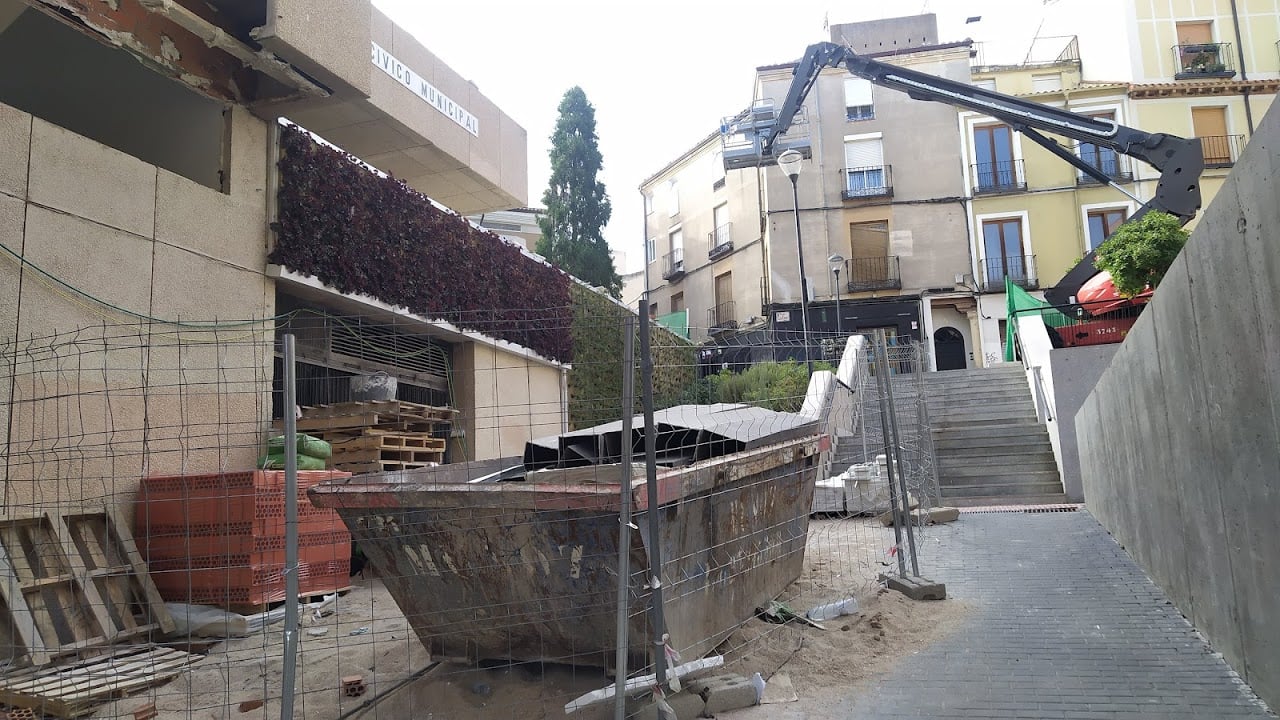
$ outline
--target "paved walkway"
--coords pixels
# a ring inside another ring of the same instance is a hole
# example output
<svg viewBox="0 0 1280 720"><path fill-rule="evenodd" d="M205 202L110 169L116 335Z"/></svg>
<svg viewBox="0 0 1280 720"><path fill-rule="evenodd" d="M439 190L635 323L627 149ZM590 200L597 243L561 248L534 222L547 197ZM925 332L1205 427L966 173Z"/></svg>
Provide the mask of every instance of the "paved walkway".
<svg viewBox="0 0 1280 720"><path fill-rule="evenodd" d="M1274 718L1105 531L1086 511L1062 513L965 514L958 523L930 529L921 559L922 574L946 582L950 595L976 604L975 612L958 632L914 656L904 659L889 676L835 708L831 718L1046 718L1079 719Z"/></svg>

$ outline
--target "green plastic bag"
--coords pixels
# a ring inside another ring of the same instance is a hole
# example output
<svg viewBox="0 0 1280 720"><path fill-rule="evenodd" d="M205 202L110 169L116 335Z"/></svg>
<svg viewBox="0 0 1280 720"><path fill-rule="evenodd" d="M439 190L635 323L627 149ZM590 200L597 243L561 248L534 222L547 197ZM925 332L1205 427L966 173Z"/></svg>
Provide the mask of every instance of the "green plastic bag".
<svg viewBox="0 0 1280 720"><path fill-rule="evenodd" d="M297 437L297 452L301 455L322 459L329 459L332 455L332 449L330 443L315 437L300 433ZM281 435L270 438L267 449L268 453L283 454L284 448L284 437Z"/></svg>
<svg viewBox="0 0 1280 720"><path fill-rule="evenodd" d="M277 453L273 452L260 457L258 465L259 469L281 470L285 468L285 460L283 452ZM326 470L326 463L325 459L300 454L296 457L298 470Z"/></svg>

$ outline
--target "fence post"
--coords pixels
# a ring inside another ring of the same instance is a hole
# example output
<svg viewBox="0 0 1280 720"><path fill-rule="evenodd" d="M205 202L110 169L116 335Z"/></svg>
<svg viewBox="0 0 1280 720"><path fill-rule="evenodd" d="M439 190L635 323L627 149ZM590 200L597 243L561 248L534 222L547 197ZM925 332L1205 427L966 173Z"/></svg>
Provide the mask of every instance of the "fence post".
<svg viewBox="0 0 1280 720"><path fill-rule="evenodd" d="M653 647L655 654L655 677L658 688L666 684L665 639L666 634L661 577L662 573L659 500L656 478L656 428L654 420L653 373L649 318L646 306L639 315L641 354L641 372L642 394L645 428L647 506L646 511L649 537L648 550L650 573L649 579L653 635ZM647 306L647 293L644 302Z"/></svg>
<svg viewBox="0 0 1280 720"><path fill-rule="evenodd" d="M283 573L285 581L284 651L282 677L281 720L292 720L294 716L294 701L298 640L298 603L299 583L298 579L297 470L297 444L295 335L286 333L283 337L284 393L283 411L284 427L285 486L285 565Z"/></svg>
<svg viewBox="0 0 1280 720"><path fill-rule="evenodd" d="M636 325L636 318L627 313L624 319L623 351L621 460L622 466L622 477L620 483L620 505L616 641L618 645L615 660L616 667L615 720L623 720L626 712L626 692L629 640L628 634L630 561L632 469L633 426L634 406L634 340ZM640 313L646 313L648 309L642 308Z"/></svg>
<svg viewBox="0 0 1280 720"><path fill-rule="evenodd" d="M884 340L883 330L877 330L874 335L873 361L876 380L883 440L886 460L886 469L888 476L888 485L895 538L895 552L898 562L900 576L906 577L905 557L902 552L902 520L898 487L895 480L901 469L897 464L892 450L897 440L891 435L888 417L886 388L889 373L887 354L881 352L881 344Z"/></svg>

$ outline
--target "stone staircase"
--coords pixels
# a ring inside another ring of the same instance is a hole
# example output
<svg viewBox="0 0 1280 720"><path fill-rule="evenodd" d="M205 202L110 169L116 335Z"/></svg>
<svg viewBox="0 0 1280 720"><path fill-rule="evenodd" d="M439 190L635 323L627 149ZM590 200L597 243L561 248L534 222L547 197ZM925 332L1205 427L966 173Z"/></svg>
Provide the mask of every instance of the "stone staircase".
<svg viewBox="0 0 1280 720"><path fill-rule="evenodd" d="M1066 503L1046 427L1037 420L1034 403L1022 366L1015 363L982 369L925 373L925 389L937 461L938 477L943 504L955 506Z"/></svg>

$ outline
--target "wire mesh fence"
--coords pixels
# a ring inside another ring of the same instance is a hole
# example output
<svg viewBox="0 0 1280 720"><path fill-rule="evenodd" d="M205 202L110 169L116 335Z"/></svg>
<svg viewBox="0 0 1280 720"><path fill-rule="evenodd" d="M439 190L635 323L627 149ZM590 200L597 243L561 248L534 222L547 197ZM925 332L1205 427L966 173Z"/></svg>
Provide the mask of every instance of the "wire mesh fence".
<svg viewBox="0 0 1280 720"><path fill-rule="evenodd" d="M937 495L922 374L926 359L920 346L783 333L742 343L752 362L721 363L624 312L591 319L609 348L564 364L389 318L345 316L282 304L284 315L264 320L217 324L121 323L0 341L0 421L4 428L4 509L0 521L0 702L47 716L201 718L612 717L637 711L655 685L699 664L770 680L781 668L804 668L809 682L822 682L832 654L870 652L876 633L837 629L878 607L882 574L906 571L904 556L923 546L922 523L906 538L906 500L927 508ZM627 703L607 694L627 681ZM622 377L620 392L599 377Z"/></svg>

